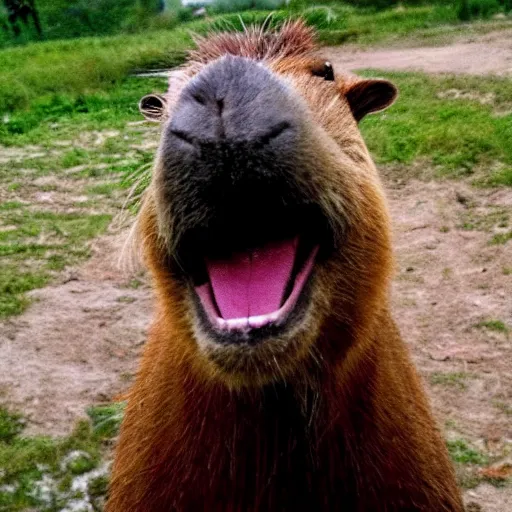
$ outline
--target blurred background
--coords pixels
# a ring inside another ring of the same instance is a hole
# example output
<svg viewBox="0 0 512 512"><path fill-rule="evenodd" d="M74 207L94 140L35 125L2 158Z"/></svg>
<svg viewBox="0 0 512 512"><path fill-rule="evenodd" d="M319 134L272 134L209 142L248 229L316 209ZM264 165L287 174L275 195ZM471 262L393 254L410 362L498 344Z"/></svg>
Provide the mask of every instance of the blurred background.
<svg viewBox="0 0 512 512"><path fill-rule="evenodd" d="M159 126L143 121L136 104L144 94L167 90L165 71L183 63L192 44L192 35L221 30L242 30L245 25L265 23L271 28L298 16L316 29L322 54L332 62L336 73L344 70L391 79L400 89L399 99L389 110L362 120L361 132L381 172L393 220L397 264L392 297L393 311L427 388L462 487L468 512L508 512L512 501L512 53L512 0L397 1L393 0L203 0L0 0L0 512L101 511L105 500L111 457L124 407L123 395L133 381L151 314L151 286L143 270L120 271L118 262L129 227L151 175L152 160L158 144Z"/></svg>

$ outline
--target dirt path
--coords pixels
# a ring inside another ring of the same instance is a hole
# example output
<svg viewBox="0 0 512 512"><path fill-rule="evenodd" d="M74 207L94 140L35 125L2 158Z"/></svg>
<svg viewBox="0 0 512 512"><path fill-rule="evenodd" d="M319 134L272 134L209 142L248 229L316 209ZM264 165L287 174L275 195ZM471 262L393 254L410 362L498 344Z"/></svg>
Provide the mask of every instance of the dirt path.
<svg viewBox="0 0 512 512"><path fill-rule="evenodd" d="M374 68L385 70L414 70L432 73L462 73L479 75L490 74L508 76L512 75L512 30L503 30L476 37L468 38L462 37L460 41L447 46L391 49L380 49L360 50L354 47L347 46L326 48L323 52L332 62L335 68L353 70Z"/></svg>
<svg viewBox="0 0 512 512"><path fill-rule="evenodd" d="M27 433L41 433L53 435L68 434L78 417L83 417L89 405L112 401L116 394L124 390L133 377L141 347L145 340L145 332L149 317L151 299L148 286L140 276L125 276L116 268L124 237L124 233L102 237L93 244L94 256L83 266L66 272L59 283L30 293L35 302L26 313L0 324L0 398L3 403L23 412L29 420Z"/></svg>
<svg viewBox="0 0 512 512"><path fill-rule="evenodd" d="M511 332L499 329L497 322L512 327L512 244L489 245L493 234L498 233L501 214L511 221L512 190L477 191L459 183L441 183L412 181L402 187L388 180L390 205L395 228L395 247L397 255L397 271L392 294L394 315L429 391L435 413L449 440L463 439L495 459L496 466L511 463L512 439L512 345ZM498 489L486 483L465 492L466 500L482 506L467 510L491 512L506 512L512 501L512 486ZM464 229L469 219L481 227L473 230ZM460 478L466 481L470 476L461 473Z"/></svg>

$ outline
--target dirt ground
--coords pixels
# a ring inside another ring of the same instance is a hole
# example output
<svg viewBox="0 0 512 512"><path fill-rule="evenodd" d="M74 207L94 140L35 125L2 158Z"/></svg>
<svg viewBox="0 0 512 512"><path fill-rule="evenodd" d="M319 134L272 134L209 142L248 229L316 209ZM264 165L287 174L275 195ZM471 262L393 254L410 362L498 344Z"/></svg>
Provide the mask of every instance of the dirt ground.
<svg viewBox="0 0 512 512"><path fill-rule="evenodd" d="M351 70L364 69L369 69L421 71L432 73L462 73L479 75L492 74L500 76L508 76L512 74L512 30L502 30L479 36L466 36L463 31L455 43L445 46L361 50L356 47L349 46L326 48L321 52L331 58L334 68Z"/></svg>
<svg viewBox="0 0 512 512"><path fill-rule="evenodd" d="M512 327L512 243L491 246L490 239L501 230L494 218L511 213L512 189L481 190L459 182L434 182L401 179L399 170L389 167L382 170L394 224L397 269L392 298L394 314L428 388L436 415L449 438L463 438L493 455L499 463L511 463L512 439L511 405L512 401L512 334L483 327L482 322L498 319ZM88 405L109 401L132 381L150 317L151 303L150 288L144 277L123 274L116 266L126 230L120 230L96 240L93 245L93 257L81 267L66 271L59 282L30 294L37 300L24 314L0 324L0 396L3 402L25 412L29 418L29 431L50 434L66 434ZM475 41L460 42L448 47L365 51L330 49L329 54L334 64L343 63L350 68L417 69L433 72L439 71L506 74L512 72L512 35L512 31L486 35ZM481 484L464 493L472 511L506 512L512 501L512 488ZM468 218L478 229L466 229Z"/></svg>
<svg viewBox="0 0 512 512"><path fill-rule="evenodd" d="M144 343L146 328L150 314L151 298L150 290L141 276L125 276L116 266L125 236L125 231L100 238L93 245L94 256L82 267L66 271L61 280L53 285L35 291L30 294L35 301L25 314L0 324L0 399L22 411L29 418L28 433L68 434L77 418L85 416L85 409L92 404L111 402L114 396L125 389L133 377L141 347Z"/></svg>

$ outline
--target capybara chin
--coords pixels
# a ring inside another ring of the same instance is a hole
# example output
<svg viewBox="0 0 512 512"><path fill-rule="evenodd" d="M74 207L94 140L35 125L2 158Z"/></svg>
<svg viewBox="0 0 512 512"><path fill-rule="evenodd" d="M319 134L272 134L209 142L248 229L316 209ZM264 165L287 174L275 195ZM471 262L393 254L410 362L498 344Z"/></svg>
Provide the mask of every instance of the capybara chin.
<svg viewBox="0 0 512 512"><path fill-rule="evenodd" d="M137 379L131 391L114 464L107 512L271 512L296 511L392 512L397 511L462 512L463 507L450 462L421 385L389 311L388 292L393 265L388 212L379 177L356 124L367 114L389 107L396 97L396 87L384 80L370 80L343 73L318 55L312 31L300 22L288 22L276 31L253 28L241 33L218 33L199 39L186 64L171 75L168 93L144 97L139 106L148 119L162 122L162 133L153 176L137 218L136 237L154 282L156 311Z"/></svg>

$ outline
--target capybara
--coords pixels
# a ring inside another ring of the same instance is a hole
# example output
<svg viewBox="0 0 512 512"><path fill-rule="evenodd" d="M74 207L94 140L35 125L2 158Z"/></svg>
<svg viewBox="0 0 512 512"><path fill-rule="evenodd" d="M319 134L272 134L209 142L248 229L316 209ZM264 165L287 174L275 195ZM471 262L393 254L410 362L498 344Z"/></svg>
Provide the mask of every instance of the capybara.
<svg viewBox="0 0 512 512"><path fill-rule="evenodd" d="M398 93L389 81L365 79L340 71L318 55L313 31L297 20L274 30L252 27L241 33L217 33L199 39L186 64L171 76L169 89L164 95L150 95L141 100L141 110L149 119L161 121L162 134L151 181L141 205L133 236L153 279L156 300L154 318L137 377L129 398L115 458L107 511L241 512L328 511L362 512L463 511L463 507L448 454L405 345L390 315L389 290L393 266L389 215L379 176L357 127L364 115L387 108Z"/></svg>

